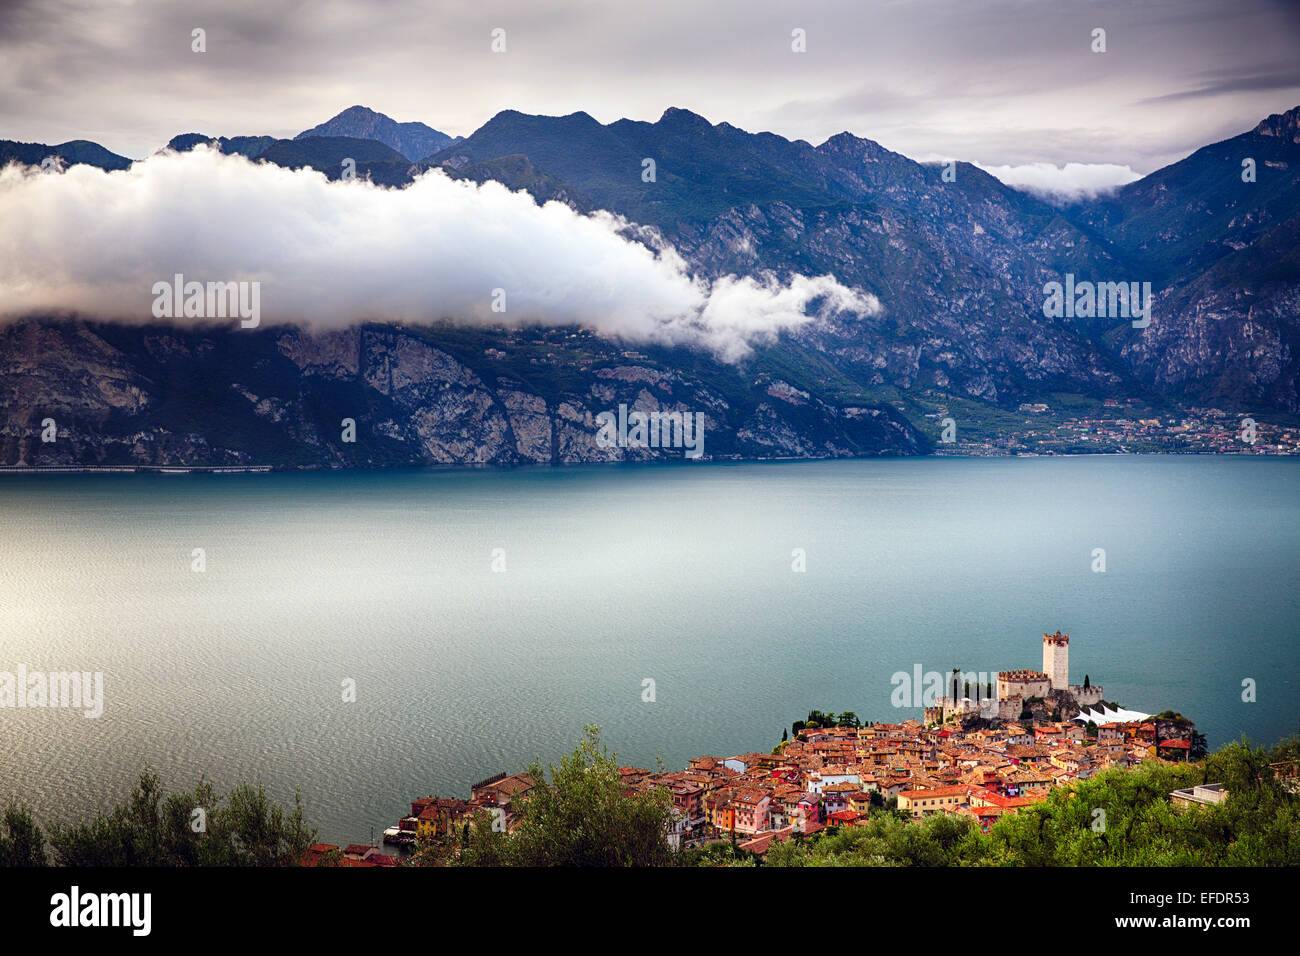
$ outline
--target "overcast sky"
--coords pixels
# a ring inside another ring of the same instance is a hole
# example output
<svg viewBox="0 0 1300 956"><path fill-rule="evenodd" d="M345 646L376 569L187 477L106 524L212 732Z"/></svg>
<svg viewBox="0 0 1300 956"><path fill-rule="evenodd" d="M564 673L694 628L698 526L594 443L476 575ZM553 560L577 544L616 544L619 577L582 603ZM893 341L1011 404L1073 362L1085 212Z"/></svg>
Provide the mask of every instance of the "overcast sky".
<svg viewBox="0 0 1300 956"><path fill-rule="evenodd" d="M574 0L372 0L368 3L263 0L0 0L0 138L50 143L85 137L134 159L149 154L177 133L290 136L358 103L402 121L419 120L452 135L467 135L502 108L555 115L585 110L604 123L624 117L654 121L668 105L688 108L718 122L819 142L845 129L915 158L955 157L995 167L1105 163L1144 174L1300 102L1300 3L1268 0L798 0L794 2L691 0L603 3ZM191 30L206 29L207 53L191 52ZM791 51L791 30L806 30L807 53ZM1107 52L1092 53L1092 29L1105 28ZM490 32L506 30L506 53L492 53Z"/></svg>

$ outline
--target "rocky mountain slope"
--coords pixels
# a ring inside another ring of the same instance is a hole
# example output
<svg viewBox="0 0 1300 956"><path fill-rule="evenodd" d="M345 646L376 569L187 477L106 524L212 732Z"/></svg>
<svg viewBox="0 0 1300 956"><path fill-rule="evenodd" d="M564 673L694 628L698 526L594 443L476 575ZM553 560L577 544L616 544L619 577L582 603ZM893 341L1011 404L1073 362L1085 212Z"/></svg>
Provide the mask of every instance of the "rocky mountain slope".
<svg viewBox="0 0 1300 956"><path fill-rule="evenodd" d="M649 243L674 245L698 275L826 273L880 298L880 314L811 324L731 367L692 350L618 346L577 328L527 331L373 327L317 336L280 328L234 333L219 329L129 327L34 318L0 330L0 463L66 462L357 464L570 462L666 453L596 447L594 415L620 405L708 412L707 457L804 457L925 452L935 437L934 418L1003 414L1023 402L1089 401L1136 396L1160 405L1211 404L1265 418L1296 419L1300 302L1300 112L1299 107L1095 201L1060 208L1013 189L975 167L957 163L954 178L846 132L815 146L669 109L657 122L599 123L584 113L553 118L503 111L464 141L448 141L418 163L409 162L412 148L365 137L303 134L292 141L249 136L217 140L220 149L291 167L312 166L337 179L343 158L356 159L358 174L397 188L434 166L454 177L502 183L585 212L605 208L651 228ZM1141 329L1122 317L1047 318L1043 286L1068 274L1087 281L1150 282L1156 298L1152 323ZM41 446L36 425L48 414L60 419L60 442ZM352 109L352 133L392 129ZM72 153L98 165L118 161L87 143ZM341 442L339 421L357 421L357 442ZM170 144L183 150L208 137L187 133ZM47 155L35 146L15 158Z"/></svg>
<svg viewBox="0 0 1300 956"><path fill-rule="evenodd" d="M751 378L697 356L692 369L676 368L668 351L655 355L629 352L581 330L514 331L369 326L312 335L291 327L244 332L33 320L0 328L0 463L24 465L144 464L348 466L563 463L684 458L684 448L601 447L596 416L624 405L645 412L702 413L705 417L703 458L839 457L924 453L931 443L892 408L833 403L764 371ZM54 418L57 441L40 441L44 419ZM345 418L355 422L355 441L345 441Z"/></svg>
<svg viewBox="0 0 1300 956"><path fill-rule="evenodd" d="M1300 167L1300 108L1268 117L1247 133L1200 149L1187 158L1120 189L1114 196L1073 210L1072 219L1093 234L1133 273L1152 277L1162 291L1159 312L1166 319L1117 345L1126 367L1157 390L1189 401L1293 413L1300 409L1297 380L1300 375Z"/></svg>
<svg viewBox="0 0 1300 956"><path fill-rule="evenodd" d="M1300 285L1294 266L1293 220L1300 208L1300 147L1296 134L1300 107L1123 188L1113 197L1062 210L1008 187L975 167L958 163L954 182L945 182L940 167L923 165L845 132L816 147L767 134L752 134L672 108L654 125L626 120L602 126L586 114L540 118L506 110L468 138L424 161L475 178L495 178L531 191L532 182L485 170L508 159L528 162L529 176L545 183L539 198L563 197L578 209L607 208L656 227L699 270L710 275L771 269L781 274L825 272L879 296L887 311L877 319L807 334L804 344L835 356L837 366L855 373L874 367L870 383L887 390L927 388L952 397L1009 405L1052 390L1100 395L1148 392L1175 402L1219 403L1263 413L1297 414L1296 299ZM1089 281L1151 282L1157 303L1153 325L1138 331L1124 318L1046 319L1043 285L1068 273ZM646 159L655 160L656 182L641 181ZM1255 181L1242 180L1245 159L1254 160Z"/></svg>

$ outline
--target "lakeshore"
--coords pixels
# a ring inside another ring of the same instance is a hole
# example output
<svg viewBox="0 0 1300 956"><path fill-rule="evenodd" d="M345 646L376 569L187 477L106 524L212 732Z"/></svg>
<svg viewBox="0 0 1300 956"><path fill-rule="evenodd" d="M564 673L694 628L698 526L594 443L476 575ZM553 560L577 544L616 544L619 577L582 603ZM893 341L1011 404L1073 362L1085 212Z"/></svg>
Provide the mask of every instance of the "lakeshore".
<svg viewBox="0 0 1300 956"><path fill-rule="evenodd" d="M1090 725L1074 721L1012 722L955 719L945 723L858 724L851 714L842 725L797 722L794 736L767 752L693 757L680 772L620 766L619 774L628 795L663 789L670 793L674 815L668 843L674 849L730 842L740 851L763 856L775 842L815 835L830 827L851 827L865 823L874 809L895 810L915 820L944 814L971 821L986 833L997 819L1046 800L1050 793L1109 769L1128 769L1149 761L1179 763L1197 755L1194 723L1170 713L1141 720ZM472 785L467 799L429 795L411 800L410 811L384 833L383 842L407 850L422 843L454 842L466 826L485 823L506 833L514 829L535 782L528 773L500 773ZM394 866L401 860L373 844L315 844L304 863L313 866L329 853L352 866ZM1181 798L1187 801L1222 801L1222 788ZM834 722L838 715L812 714Z"/></svg>

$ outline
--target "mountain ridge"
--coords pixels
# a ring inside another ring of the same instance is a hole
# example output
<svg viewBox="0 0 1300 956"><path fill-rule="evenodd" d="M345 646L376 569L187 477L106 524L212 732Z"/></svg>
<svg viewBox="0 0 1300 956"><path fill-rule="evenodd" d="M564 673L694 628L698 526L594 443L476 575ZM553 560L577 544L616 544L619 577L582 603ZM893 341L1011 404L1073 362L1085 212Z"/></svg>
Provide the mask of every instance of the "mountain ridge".
<svg viewBox="0 0 1300 956"><path fill-rule="evenodd" d="M1300 112L1297 106L1104 196L1059 209L964 162L947 182L942 165L922 164L846 130L814 145L709 121L688 110L668 108L655 123L624 119L603 125L584 112L549 118L504 109L472 134L414 163L378 140L313 136L271 141L256 158L294 168L309 164L339 179L342 158L356 159L358 174L395 187L434 167L455 178L498 182L585 213L605 208L641 225L680 253L695 276L828 274L881 300L881 312L807 324L731 367L690 349L615 345L579 329L393 328L391 340L325 376L312 361L283 366L280 359L331 350L329 335L266 333L265 361L279 366L288 383L247 383L219 330L173 330L166 336L38 317L0 331L0 354L47 335L79 361L44 378L20 362L9 367L8 451L17 456L36 408L80 409L106 435L100 456L203 455L195 428L206 394L230 433L248 438L287 426L294 463L493 462L608 460L590 449L593 414L610 403L646 401L717 409L718 453L750 458L923 453L931 447L930 421L957 411L965 420L998 419L1022 404L1133 398L1176 406L1209 404L1253 415L1300 417ZM1090 281L1152 283L1156 308L1149 328L1115 317L1050 318L1043 307L1045 286L1069 274ZM315 409L350 403L376 409L373 425L400 443L366 461L334 447ZM458 363L457 381L398 404L363 369L419 353L414 367L434 376ZM212 379L204 392L191 391L183 379L212 377L187 355L228 355L220 369L254 398ZM152 397L138 407L104 407L100 393L123 387ZM216 141L225 152L262 145L257 136ZM173 148L190 148L207 137L184 133ZM218 461L234 461L241 441L230 440ZM439 422L420 403L450 389L436 404ZM154 435L134 451L122 435ZM675 382L673 389L614 384ZM192 437L173 447L178 427ZM501 436L529 434L514 446Z"/></svg>
<svg viewBox="0 0 1300 956"><path fill-rule="evenodd" d="M69 164L85 163L109 171L128 169L133 160L114 153L97 143L86 140L73 140L53 146L39 143L30 143L8 140L0 140L0 167L14 161L29 165L40 165L47 156L58 156Z"/></svg>

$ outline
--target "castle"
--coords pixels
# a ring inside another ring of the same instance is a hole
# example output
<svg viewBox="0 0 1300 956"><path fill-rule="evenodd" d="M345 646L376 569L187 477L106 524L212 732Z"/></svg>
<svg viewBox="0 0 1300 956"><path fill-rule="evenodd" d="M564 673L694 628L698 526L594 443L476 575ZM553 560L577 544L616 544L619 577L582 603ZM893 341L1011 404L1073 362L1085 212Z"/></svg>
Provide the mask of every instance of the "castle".
<svg viewBox="0 0 1300 956"><path fill-rule="evenodd" d="M1043 634L1043 671L1050 680L1052 689L1060 690L1068 688L1068 668L1069 634L1064 635L1058 630L1054 635Z"/></svg>
<svg viewBox="0 0 1300 956"><path fill-rule="evenodd" d="M1054 634L1043 634L1043 669L1050 680L1052 691L1062 692L1069 697L1081 708L1097 704L1102 700L1102 688L1099 684L1086 686L1069 684L1069 634L1062 634L1059 630Z"/></svg>
<svg viewBox="0 0 1300 956"><path fill-rule="evenodd" d="M1099 685L1070 685L1069 680L1069 635L1058 631L1053 634L1043 633L1043 662L1041 671L1022 669L997 672L996 697L973 701L955 696L938 698L933 707L924 707L924 718L927 723L942 723L954 717L976 716L989 720L1014 721L1019 719L1027 702L1032 698L1052 702L1057 710L1072 706L1076 710L1099 703L1103 698L1103 688Z"/></svg>

